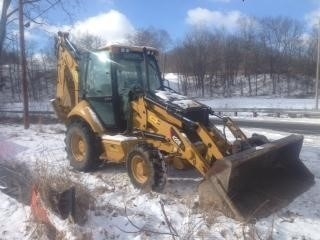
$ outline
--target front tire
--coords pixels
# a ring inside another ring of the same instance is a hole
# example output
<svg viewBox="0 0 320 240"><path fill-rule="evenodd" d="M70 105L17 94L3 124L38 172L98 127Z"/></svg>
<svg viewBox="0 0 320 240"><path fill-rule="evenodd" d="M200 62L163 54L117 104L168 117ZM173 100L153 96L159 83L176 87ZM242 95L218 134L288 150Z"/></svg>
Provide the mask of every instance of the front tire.
<svg viewBox="0 0 320 240"><path fill-rule="evenodd" d="M166 182L166 166L164 161L159 154L158 151L148 144L139 144L129 153L126 162L128 174L130 179L132 183L136 188L143 189L151 189L159 192L163 190L165 186Z"/></svg>
<svg viewBox="0 0 320 240"><path fill-rule="evenodd" d="M89 171L98 165L99 161L99 157L101 152L100 144L97 138L88 126L84 122L78 121L70 124L67 128L66 137L65 141L67 154L71 166L75 169L79 171Z"/></svg>

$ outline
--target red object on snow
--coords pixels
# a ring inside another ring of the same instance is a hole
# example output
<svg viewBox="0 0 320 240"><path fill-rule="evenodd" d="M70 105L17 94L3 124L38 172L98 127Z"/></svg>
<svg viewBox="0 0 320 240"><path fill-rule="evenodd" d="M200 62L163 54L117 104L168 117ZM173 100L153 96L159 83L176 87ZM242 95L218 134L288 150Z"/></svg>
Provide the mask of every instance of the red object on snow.
<svg viewBox="0 0 320 240"><path fill-rule="evenodd" d="M43 205L38 187L39 186L34 185L32 188L31 201L31 211L36 221L42 223L47 224L51 224L49 219L47 211Z"/></svg>

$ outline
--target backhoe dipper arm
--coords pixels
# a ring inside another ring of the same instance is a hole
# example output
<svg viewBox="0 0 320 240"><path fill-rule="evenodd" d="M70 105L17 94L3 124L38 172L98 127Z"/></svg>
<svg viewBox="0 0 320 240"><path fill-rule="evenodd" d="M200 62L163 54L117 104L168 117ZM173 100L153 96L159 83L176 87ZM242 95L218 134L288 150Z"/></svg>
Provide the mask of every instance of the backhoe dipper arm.
<svg viewBox="0 0 320 240"><path fill-rule="evenodd" d="M73 44L69 41L68 37L68 33L59 32L56 45L56 52L58 60L58 73L57 80L56 97L53 102L53 105L59 119L65 121L68 114L71 110L79 101L79 69L78 63L79 55L77 50Z"/></svg>

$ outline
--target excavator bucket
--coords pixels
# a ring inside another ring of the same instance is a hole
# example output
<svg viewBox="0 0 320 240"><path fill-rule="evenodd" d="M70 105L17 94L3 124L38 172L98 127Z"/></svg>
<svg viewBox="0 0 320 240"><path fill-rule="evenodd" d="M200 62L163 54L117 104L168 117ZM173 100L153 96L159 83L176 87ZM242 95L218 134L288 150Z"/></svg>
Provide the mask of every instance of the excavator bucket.
<svg viewBox="0 0 320 240"><path fill-rule="evenodd" d="M199 186L200 204L203 208L213 207L220 210L225 214L236 219L249 221L249 220L267 216L290 203L293 199L308 189L314 182L314 176L306 167L299 158L301 148L303 140L303 136L297 135L290 135L290 136L256 147L234 154L214 163L214 164L208 172L205 179Z"/></svg>

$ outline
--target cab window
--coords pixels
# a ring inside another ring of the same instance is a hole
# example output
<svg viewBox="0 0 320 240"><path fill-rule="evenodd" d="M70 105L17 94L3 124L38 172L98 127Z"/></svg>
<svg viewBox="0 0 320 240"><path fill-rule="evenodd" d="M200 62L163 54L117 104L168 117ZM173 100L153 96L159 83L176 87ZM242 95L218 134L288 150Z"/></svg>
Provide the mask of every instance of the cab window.
<svg viewBox="0 0 320 240"><path fill-rule="evenodd" d="M111 63L110 59L109 52L105 51L101 51L97 52L91 52L90 55L88 65L88 69L86 87L87 97L97 97L110 96L112 95L111 78Z"/></svg>

